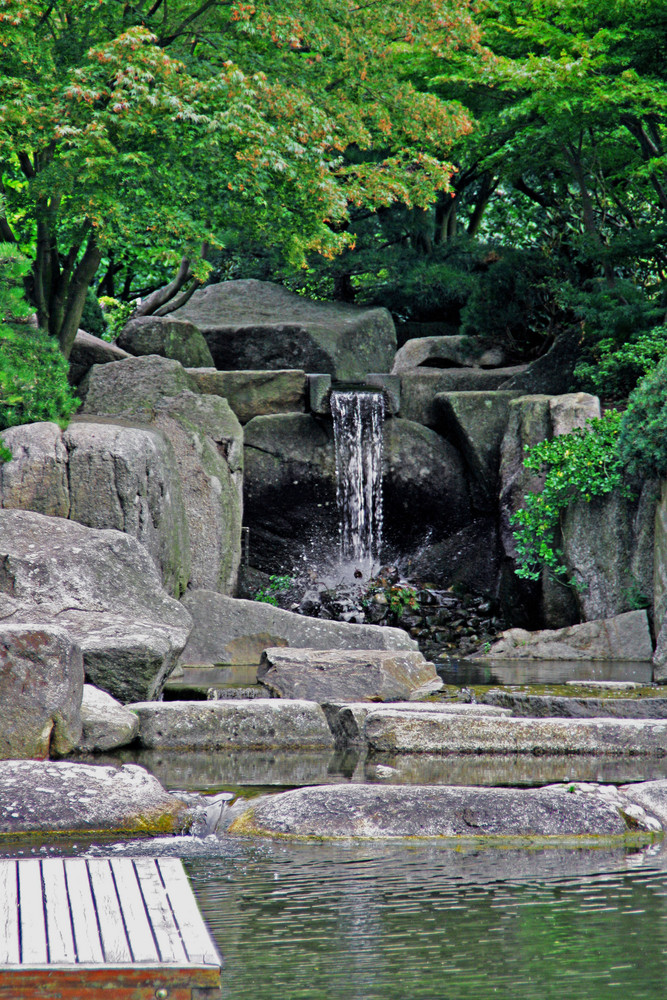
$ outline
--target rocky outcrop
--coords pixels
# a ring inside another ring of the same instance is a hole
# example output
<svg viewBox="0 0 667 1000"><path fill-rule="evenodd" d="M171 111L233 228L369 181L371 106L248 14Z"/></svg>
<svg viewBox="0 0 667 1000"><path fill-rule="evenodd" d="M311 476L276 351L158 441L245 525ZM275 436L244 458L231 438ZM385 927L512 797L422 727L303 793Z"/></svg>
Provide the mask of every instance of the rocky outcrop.
<svg viewBox="0 0 667 1000"><path fill-rule="evenodd" d="M234 599L209 591L192 591L185 594L182 603L192 616L194 624L181 658L182 664L259 664L262 652L267 647L287 646L296 648L337 649L417 650L417 643L401 629L369 625L350 624L306 617L257 601Z"/></svg>
<svg viewBox="0 0 667 1000"><path fill-rule="evenodd" d="M81 752L94 753L113 750L131 743L136 736L139 728L139 720L135 713L124 707L107 693L87 683L83 688L83 697L81 706L82 733L76 748Z"/></svg>
<svg viewBox="0 0 667 1000"><path fill-rule="evenodd" d="M0 758L45 758L52 754L65 754L73 749L80 739L82 723L80 714L84 676L82 653L63 628L51 626L8 624L4 620L0 626L0 701L3 707L0 728Z"/></svg>
<svg viewBox="0 0 667 1000"><path fill-rule="evenodd" d="M635 818L626 820L616 803L607 801L603 795L568 793L566 786L537 789L518 789L433 786L378 786L354 785L299 789L263 799L232 822L230 833L305 836L332 838L368 837L516 837L521 838L583 836L623 836L632 829L655 830L659 824L638 813Z"/></svg>
<svg viewBox="0 0 667 1000"><path fill-rule="evenodd" d="M459 335L451 336L434 336L409 339L396 354L391 373L399 374L420 367L432 367L441 369L462 367L499 368L505 364L505 354L502 348L485 346L477 339Z"/></svg>
<svg viewBox="0 0 667 1000"><path fill-rule="evenodd" d="M141 745L149 749L208 749L227 750L298 749L309 750L334 749L334 741L323 711L317 703L308 701L271 699L266 698L248 701L180 702L149 702L132 704L130 708L138 715L140 724L138 737Z"/></svg>
<svg viewBox="0 0 667 1000"><path fill-rule="evenodd" d="M134 765L126 765L120 768L63 762L0 761L0 833L11 834L37 831L41 833L99 831L118 833L179 833L189 821L188 807L182 800L166 792L157 780L142 768Z"/></svg>
<svg viewBox="0 0 667 1000"><path fill-rule="evenodd" d="M95 364L103 364L122 360L129 356L128 352L115 345L82 330L78 330L71 350L69 359L70 367L69 376L72 384L78 385L91 367Z"/></svg>
<svg viewBox="0 0 667 1000"><path fill-rule="evenodd" d="M252 565L267 572L290 571L304 559L318 566L326 565L339 547L339 521L336 503L335 459L332 426L310 415L289 414L254 418L245 427L246 522L249 526ZM470 519L470 504L462 460L454 447L430 429L409 421L393 418L385 423L383 453L384 537L398 551L411 551L428 536L433 545L464 527Z"/></svg>
<svg viewBox="0 0 667 1000"><path fill-rule="evenodd" d="M82 385L85 414L143 422L160 431L170 443L175 459L188 528L190 556L190 588L206 587L228 593L234 591L239 564L242 509L243 431L227 402L218 396L200 396L193 380L177 361L150 356L93 368Z"/></svg>
<svg viewBox="0 0 667 1000"><path fill-rule="evenodd" d="M142 316L130 320L123 329L117 339L118 346L131 355L136 356L157 355L179 361L183 366L195 368L213 366L214 362L205 339L199 329L190 322L169 317L149 316Z"/></svg>
<svg viewBox="0 0 667 1000"><path fill-rule="evenodd" d="M440 415L437 429L461 452L469 471L472 498L477 510L495 510L497 504L500 451L509 420L509 403L519 395L513 392L495 391L491 392L452 392L435 395L435 403Z"/></svg>
<svg viewBox="0 0 667 1000"><path fill-rule="evenodd" d="M225 398L242 425L257 416L280 413L305 412L307 383L305 372L300 370L256 371L217 371L211 368L191 368L188 373L195 381L201 394L214 394Z"/></svg>
<svg viewBox="0 0 667 1000"><path fill-rule="evenodd" d="M61 518L51 518L32 512L0 510L0 618L8 624L59 625L82 649L86 679L123 701L158 697L186 642L192 622L187 610L163 591L158 573L146 549L131 537L116 531L98 531Z"/></svg>
<svg viewBox="0 0 667 1000"><path fill-rule="evenodd" d="M219 283L196 291L187 304L173 313L174 318L187 320L195 324L204 334L217 368L221 370L292 369L329 373L342 380L360 380L368 372L389 372L396 349L396 333L390 313L385 308L363 308L339 302L331 303L315 302L272 283L247 279Z"/></svg>
<svg viewBox="0 0 667 1000"><path fill-rule="evenodd" d="M518 372L509 378L500 388L507 390L519 390L526 394L541 394L558 395L568 393L573 381L573 373L578 359L581 337L578 332L558 336L549 351L540 358L530 363L523 372Z"/></svg>
<svg viewBox="0 0 667 1000"><path fill-rule="evenodd" d="M440 370L420 368L401 374L401 400L399 414L402 418L420 423L428 427L437 428L440 414L436 396L443 393L475 392L489 392L503 387L511 375L518 371L523 371L524 365L516 368L501 368L488 370L468 368L455 368Z"/></svg>
<svg viewBox="0 0 667 1000"><path fill-rule="evenodd" d="M54 423L36 423L13 428L3 434L12 451L12 461L0 466L0 508L31 510L48 515L68 518L90 527L119 530L134 537L148 549L160 571L164 587L177 598L184 591L190 578L190 555L189 532L173 450L163 433L148 428L91 420L75 420L65 433Z"/></svg>
<svg viewBox="0 0 667 1000"><path fill-rule="evenodd" d="M651 661L653 653L647 611L639 610L622 614L609 619L592 621L556 630L544 630L532 632L517 628L503 632L501 638L482 656L504 659L601 660Z"/></svg>
<svg viewBox="0 0 667 1000"><path fill-rule="evenodd" d="M667 720L648 720L601 718L494 718L480 715L450 716L434 713L395 712L389 706L369 713L364 725L364 735L372 750L379 753L501 754L606 755L646 755L664 757L667 737Z"/></svg>
<svg viewBox="0 0 667 1000"><path fill-rule="evenodd" d="M264 650L257 673L257 680L280 698L293 698L321 702L345 699L360 701L396 701L422 698L442 688L442 682L438 677L433 666L418 651L339 650L335 651L310 649L294 650L274 647Z"/></svg>
<svg viewBox="0 0 667 1000"><path fill-rule="evenodd" d="M561 528L563 560L577 586L576 599L581 619L585 621L612 617L638 606L651 608L654 585L654 546L655 514L660 484L649 481L644 483L639 493L631 498L622 496L618 490L605 496L571 504L564 513Z"/></svg>

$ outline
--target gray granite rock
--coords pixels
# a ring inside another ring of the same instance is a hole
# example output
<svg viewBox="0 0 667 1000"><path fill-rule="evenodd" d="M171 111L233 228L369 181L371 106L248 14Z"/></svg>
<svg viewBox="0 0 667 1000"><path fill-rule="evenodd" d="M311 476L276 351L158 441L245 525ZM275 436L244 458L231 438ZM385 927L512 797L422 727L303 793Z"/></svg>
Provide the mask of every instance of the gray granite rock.
<svg viewBox="0 0 667 1000"><path fill-rule="evenodd" d="M530 718L492 718L481 716L447 716L430 713L397 712L388 707L371 712L365 721L364 734L369 745L378 752L399 753L488 753L511 754L516 753L610 755L646 755L664 756L667 751L667 720Z"/></svg>
<svg viewBox="0 0 667 1000"><path fill-rule="evenodd" d="M311 618L283 610L261 602L230 598L210 591L188 591L181 601L195 622L180 660L184 664L259 664L262 652L266 647L287 646L296 648L417 650L417 643L402 630L378 626L351 624Z"/></svg>
<svg viewBox="0 0 667 1000"><path fill-rule="evenodd" d="M374 702L418 699L441 689L443 685L432 664L418 651L344 650L287 649L275 647L263 650L257 674L257 681L282 698L293 698L321 702L343 699Z"/></svg>
<svg viewBox="0 0 667 1000"><path fill-rule="evenodd" d="M75 385L79 384L93 364L103 364L118 361L130 356L127 352L116 345L80 329L77 333L69 356L70 370L70 381Z"/></svg>
<svg viewBox="0 0 667 1000"><path fill-rule="evenodd" d="M317 703L297 700L266 699L239 700L204 702L143 702L128 706L140 717L139 739L141 746L151 749L225 749L230 750L303 749L334 749L334 741L323 711Z"/></svg>
<svg viewBox="0 0 667 1000"><path fill-rule="evenodd" d="M124 701L158 697L187 640L192 620L185 608L163 591L159 574L147 550L133 538L118 531L92 529L67 520L24 511L0 510L0 618L9 624L58 625L82 648L86 679Z"/></svg>
<svg viewBox="0 0 667 1000"><path fill-rule="evenodd" d="M189 818L186 804L175 796L167 793L156 779L141 767L126 765L120 768L64 762L13 761L0 761L0 833L12 834L36 831L41 833L99 831L118 833L173 833L181 831Z"/></svg>
<svg viewBox="0 0 667 1000"><path fill-rule="evenodd" d="M2 439L12 455L11 461L0 463L0 507L7 509L22 509L59 517L68 517L70 505L68 474L68 455L60 427L52 422L36 422L2 430Z"/></svg>
<svg viewBox="0 0 667 1000"><path fill-rule="evenodd" d="M126 708L104 691L86 683L83 689L83 697L81 705L82 734L77 747L81 752L103 752L119 748L132 742L138 733L139 721L135 713Z"/></svg>
<svg viewBox="0 0 667 1000"><path fill-rule="evenodd" d="M368 715L377 710L377 706L367 702L350 703L330 702L322 705L326 714L337 745L341 747L351 746L359 747L367 745L364 729L364 724ZM455 702L442 702L430 701L421 703L417 702L392 702L390 706L393 711L401 711L410 713L463 716L510 716L510 709L488 705L470 704Z"/></svg>
<svg viewBox="0 0 667 1000"><path fill-rule="evenodd" d="M525 366L485 370L468 368L432 369L423 368L401 373L401 406L399 414L402 418L420 423L428 427L437 428L439 419L439 407L436 402L436 395L444 393L477 391L488 392L501 388L511 375L524 370Z"/></svg>
<svg viewBox="0 0 667 1000"><path fill-rule="evenodd" d="M3 706L0 727L0 758L43 758L53 754L65 754L75 747L80 737L82 724L80 711L84 676L82 652L64 629L53 625L46 626L9 624L5 621L0 624L0 702Z"/></svg>
<svg viewBox="0 0 667 1000"><path fill-rule="evenodd" d="M317 302L295 294L281 286L252 279L222 282L196 291L187 304L172 313L174 318L190 320L203 332L213 356L215 365L220 370L284 369L288 368L327 373L343 380L363 379L364 373L389 371L396 348L396 334L391 314L385 308L363 308L339 302Z"/></svg>
<svg viewBox="0 0 667 1000"><path fill-rule="evenodd" d="M253 371L219 371L209 368L191 368L188 373L192 376L202 394L213 394L226 398L241 424L245 424L254 417L269 414L306 411L306 394L307 382L305 372L301 370Z"/></svg>
<svg viewBox="0 0 667 1000"><path fill-rule="evenodd" d="M411 338L397 351L391 372L398 374L423 366L441 369L465 367L500 368L505 364L505 353L501 347L492 348L482 344L478 339L460 335L448 335Z"/></svg>
<svg viewBox="0 0 667 1000"><path fill-rule="evenodd" d="M234 821L229 829L232 834L269 834L333 838L440 837L518 837L522 838L623 836L631 829L616 805L599 796L567 793L566 786L538 789L477 788L438 786L336 785L300 789L265 798Z"/></svg>
<svg viewBox="0 0 667 1000"><path fill-rule="evenodd" d="M189 322L168 317L150 316L141 316L130 320L123 329L117 339L118 346L125 351L134 356L157 355L179 361L185 367L211 367L214 363L206 341L198 328Z"/></svg>
<svg viewBox="0 0 667 1000"><path fill-rule="evenodd" d="M492 644L488 652L481 654L484 658L516 659L585 660L608 660L651 661L653 652L648 619L646 611L637 610L618 615L612 618L586 622L555 630L544 630L532 632L517 628L505 631L497 641Z"/></svg>
<svg viewBox="0 0 667 1000"><path fill-rule="evenodd" d="M194 381L177 361L154 356L127 359L123 362L93 368L82 385L85 414L145 422L162 433L169 441L174 454L188 527L190 554L190 587L207 587L224 592L234 592L240 558L243 473L243 431L227 402L218 396L200 396Z"/></svg>
<svg viewBox="0 0 667 1000"><path fill-rule="evenodd" d="M530 694L510 691L491 691L481 697L485 705L502 707L512 711L514 716L539 717L585 718L602 718L667 719L667 698L661 697L623 698L575 697Z"/></svg>

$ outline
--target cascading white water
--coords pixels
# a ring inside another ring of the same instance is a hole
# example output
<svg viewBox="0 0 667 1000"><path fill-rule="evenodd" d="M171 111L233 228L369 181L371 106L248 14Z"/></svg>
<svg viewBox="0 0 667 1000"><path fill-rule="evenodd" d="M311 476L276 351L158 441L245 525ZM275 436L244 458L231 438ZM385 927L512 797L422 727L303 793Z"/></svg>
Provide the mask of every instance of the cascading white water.
<svg viewBox="0 0 667 1000"><path fill-rule="evenodd" d="M350 564L354 570L369 578L377 568L382 540L382 446L385 409L383 392L374 391L334 389L331 394L331 409L334 425L338 508L341 534L341 563Z"/></svg>

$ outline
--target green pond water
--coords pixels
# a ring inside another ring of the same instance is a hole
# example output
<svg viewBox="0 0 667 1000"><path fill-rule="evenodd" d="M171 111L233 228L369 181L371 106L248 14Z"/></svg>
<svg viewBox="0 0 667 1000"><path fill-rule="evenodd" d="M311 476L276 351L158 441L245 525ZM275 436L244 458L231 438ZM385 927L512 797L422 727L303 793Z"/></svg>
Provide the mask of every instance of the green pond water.
<svg viewBox="0 0 667 1000"><path fill-rule="evenodd" d="M222 996L229 1000L404 1000L411 997L427 1000L539 1000L629 998L640 1000L663 999L667 986L667 854L656 848L637 854L609 851L463 851L431 844L235 844L227 855L185 861L200 904L225 959Z"/></svg>

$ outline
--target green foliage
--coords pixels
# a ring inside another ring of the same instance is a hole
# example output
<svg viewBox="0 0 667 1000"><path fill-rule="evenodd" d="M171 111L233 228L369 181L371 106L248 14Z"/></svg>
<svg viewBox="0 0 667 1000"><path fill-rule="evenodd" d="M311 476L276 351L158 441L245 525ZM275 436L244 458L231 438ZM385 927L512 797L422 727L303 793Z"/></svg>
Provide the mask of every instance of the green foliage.
<svg viewBox="0 0 667 1000"><path fill-rule="evenodd" d="M57 342L42 331L27 327L21 330L13 330L0 327L0 429L31 422L44 421L66 422L78 406L78 400L73 394L67 380L68 364L59 350Z"/></svg>
<svg viewBox="0 0 667 1000"><path fill-rule="evenodd" d="M278 598L287 592L294 581L292 577L288 575L271 575L269 578L269 583L266 588L260 590L255 593L254 600L260 602L269 604L274 606L278 606Z"/></svg>
<svg viewBox="0 0 667 1000"><path fill-rule="evenodd" d="M104 338L107 330L107 324L105 316L97 297L90 287L87 292L83 311L80 322L81 328L87 332L100 338Z"/></svg>
<svg viewBox="0 0 667 1000"><path fill-rule="evenodd" d="M635 335L627 342L617 347L615 341L610 339L599 340L587 353L587 357L578 364L575 370L578 386L587 391L591 391L607 400L622 400L628 397L641 378L652 370L661 359L667 356L667 326L661 325Z"/></svg>
<svg viewBox="0 0 667 1000"><path fill-rule="evenodd" d="M381 596L382 603L386 604L389 613L396 621L400 621L406 611L420 609L417 589L404 584L393 584L380 577L370 585L362 602L365 605L378 595Z"/></svg>
<svg viewBox="0 0 667 1000"><path fill-rule="evenodd" d="M667 474L667 354L658 363L639 383L630 397L628 406L621 419L618 452L630 475L642 478L664 478Z"/></svg>
<svg viewBox="0 0 667 1000"><path fill-rule="evenodd" d="M525 505L512 516L517 555L517 576L537 581L544 566L560 577L566 577L567 573L557 541L561 514L572 503L578 501L590 502L593 497L606 495L618 488L629 495L623 480L623 459L619 456L617 447L622 415L617 410L608 410L602 418L589 421L586 427L526 449L525 467L536 472L546 472L544 485L540 493L529 492L525 498Z"/></svg>
<svg viewBox="0 0 667 1000"><path fill-rule="evenodd" d="M124 302L109 296L101 296L99 300L100 305L103 311L106 329L104 334L100 334L101 338L111 342L116 339L130 318L136 307L136 301Z"/></svg>

